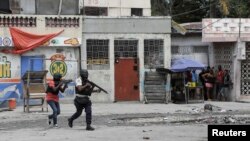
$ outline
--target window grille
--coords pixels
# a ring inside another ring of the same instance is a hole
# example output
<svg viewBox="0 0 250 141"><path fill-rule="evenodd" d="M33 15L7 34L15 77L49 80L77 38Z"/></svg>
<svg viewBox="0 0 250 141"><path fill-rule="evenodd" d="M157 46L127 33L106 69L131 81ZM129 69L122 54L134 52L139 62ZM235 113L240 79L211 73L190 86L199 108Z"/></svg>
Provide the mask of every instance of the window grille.
<svg viewBox="0 0 250 141"><path fill-rule="evenodd" d="M144 62L145 68L152 68L163 67L164 65L164 60L163 45L164 43L162 39L146 39L148 40L144 40Z"/></svg>
<svg viewBox="0 0 250 141"><path fill-rule="evenodd" d="M143 16L143 9L141 8L131 8L131 16Z"/></svg>
<svg viewBox="0 0 250 141"><path fill-rule="evenodd" d="M88 39L87 42L87 63L88 69L105 69L109 68L109 40L92 39Z"/></svg>
<svg viewBox="0 0 250 141"><path fill-rule="evenodd" d="M114 45L115 51L115 57L124 57L129 58L127 57L137 58L137 53L138 41L136 40L116 40L114 41L115 47Z"/></svg>
<svg viewBox="0 0 250 141"><path fill-rule="evenodd" d="M108 12L107 7L84 7L84 15L91 16L108 16Z"/></svg>

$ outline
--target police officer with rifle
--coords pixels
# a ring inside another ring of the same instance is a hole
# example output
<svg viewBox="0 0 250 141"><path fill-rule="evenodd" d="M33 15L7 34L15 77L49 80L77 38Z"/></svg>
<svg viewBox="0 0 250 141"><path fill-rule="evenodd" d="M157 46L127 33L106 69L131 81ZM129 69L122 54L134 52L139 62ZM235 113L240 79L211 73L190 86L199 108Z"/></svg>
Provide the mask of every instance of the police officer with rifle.
<svg viewBox="0 0 250 141"><path fill-rule="evenodd" d="M91 96L92 92L98 92L102 91L106 93L108 92L94 83L88 80L88 71L84 69L80 71L80 77L76 79L76 86L75 88L76 92L76 96L74 100L74 104L76 108L76 112L68 119L68 126L72 128L73 126L73 121L79 117L82 113L83 109L85 109L86 117L86 121L87 127L86 125L86 130L92 131L95 129L91 126L92 118L92 103L89 97ZM94 90L95 87L99 88L96 90Z"/></svg>

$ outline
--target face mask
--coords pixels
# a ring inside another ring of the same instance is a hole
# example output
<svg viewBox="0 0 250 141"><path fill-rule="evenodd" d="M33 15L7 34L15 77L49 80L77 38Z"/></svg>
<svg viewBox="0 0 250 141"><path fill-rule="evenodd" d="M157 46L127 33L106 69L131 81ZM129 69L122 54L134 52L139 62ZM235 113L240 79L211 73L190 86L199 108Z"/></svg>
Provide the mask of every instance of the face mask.
<svg viewBox="0 0 250 141"><path fill-rule="evenodd" d="M53 78L54 81L60 81L61 79L61 75L59 74L55 74Z"/></svg>
<svg viewBox="0 0 250 141"><path fill-rule="evenodd" d="M87 79L88 77L88 73L83 73L80 75L82 79Z"/></svg>

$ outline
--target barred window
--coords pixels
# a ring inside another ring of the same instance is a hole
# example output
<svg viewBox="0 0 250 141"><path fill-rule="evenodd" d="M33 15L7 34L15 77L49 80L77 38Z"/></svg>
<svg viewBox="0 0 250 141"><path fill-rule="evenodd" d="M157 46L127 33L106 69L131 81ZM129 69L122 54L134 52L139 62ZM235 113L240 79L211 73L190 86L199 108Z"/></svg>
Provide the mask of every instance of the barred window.
<svg viewBox="0 0 250 141"><path fill-rule="evenodd" d="M109 40L90 39L89 39L87 41L87 61L88 69L108 69L109 67Z"/></svg>
<svg viewBox="0 0 250 141"><path fill-rule="evenodd" d="M115 51L115 56L118 57L128 57L137 58L137 51L138 41L136 40L116 40L114 41L115 47L114 45Z"/></svg>
<svg viewBox="0 0 250 141"><path fill-rule="evenodd" d="M171 54L178 54L179 52L179 46L171 46Z"/></svg>
<svg viewBox="0 0 250 141"><path fill-rule="evenodd" d="M164 65L164 56L163 49L164 41L161 39L146 39L148 40L144 40L144 62L145 68L149 68L153 69L151 68L163 67Z"/></svg>
<svg viewBox="0 0 250 141"><path fill-rule="evenodd" d="M91 16L107 16L108 14L108 12L107 7L84 7L84 15Z"/></svg>
<svg viewBox="0 0 250 141"><path fill-rule="evenodd" d="M143 9L141 8L131 8L131 16L143 16Z"/></svg>
<svg viewBox="0 0 250 141"><path fill-rule="evenodd" d="M208 46L195 46L193 47L194 49L194 53L208 53Z"/></svg>

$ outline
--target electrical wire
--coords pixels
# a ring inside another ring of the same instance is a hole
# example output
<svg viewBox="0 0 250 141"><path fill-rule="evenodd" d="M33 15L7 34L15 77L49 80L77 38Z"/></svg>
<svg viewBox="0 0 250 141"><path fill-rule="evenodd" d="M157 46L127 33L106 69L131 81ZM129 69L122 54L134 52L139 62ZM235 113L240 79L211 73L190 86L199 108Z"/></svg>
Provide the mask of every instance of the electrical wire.
<svg viewBox="0 0 250 141"><path fill-rule="evenodd" d="M196 9L189 11L178 14L174 15L171 16L173 17L182 16L183 15L195 12L201 10L208 8L212 5L213 5L217 4L215 3L212 4L208 6L204 6L206 7Z"/></svg>

